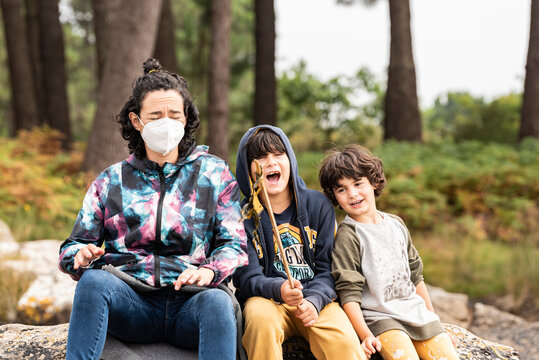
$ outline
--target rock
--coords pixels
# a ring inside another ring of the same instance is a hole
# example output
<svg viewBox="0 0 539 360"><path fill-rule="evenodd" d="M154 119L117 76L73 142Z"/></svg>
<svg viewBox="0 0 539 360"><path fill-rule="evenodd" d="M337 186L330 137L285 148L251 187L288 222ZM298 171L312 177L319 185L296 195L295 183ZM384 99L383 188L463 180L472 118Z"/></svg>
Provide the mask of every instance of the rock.
<svg viewBox="0 0 539 360"><path fill-rule="evenodd" d="M65 359L65 353L67 338L68 324L64 324L53 326L32 326L17 324L0 325L0 358L7 360L31 359L38 360L56 360Z"/></svg>
<svg viewBox="0 0 539 360"><path fill-rule="evenodd" d="M519 355L518 351L511 347L482 339L463 328L452 324L443 324L445 330L454 340L460 359L475 360L481 360L485 359L492 360L500 359L509 360L515 360L519 359ZM284 358L288 360L316 360L309 350L308 343L303 339L298 337L294 337L283 343L283 349L286 355ZM383 360L379 354L372 355L370 360ZM533 359L524 356L523 359Z"/></svg>
<svg viewBox="0 0 539 360"><path fill-rule="evenodd" d="M68 324L64 324L53 326L35 326L15 324L0 326L0 358L4 360L35 359L53 359L64 359L67 338ZM188 351L176 348L166 344L131 344L123 343L109 336L102 355L103 359L128 360L143 360L150 359L155 360L182 359L186 360L195 359L193 351ZM519 359L518 351L510 347L483 340L466 330L455 325L444 324L445 329L455 341L457 350L461 359L474 360L493 360L497 359L514 360ZM315 358L308 352L308 347L305 341L299 338L293 338L283 345L285 360L310 360ZM376 360L375 355L370 360ZM531 359L525 356L526 360Z"/></svg>
<svg viewBox="0 0 539 360"><path fill-rule="evenodd" d="M59 250L61 241L55 240L40 240L17 244L16 249L7 256L7 260L3 260L2 264L22 272L33 272L38 276L19 300L17 304L17 311L15 321L27 324L42 325L58 324L68 322L71 310L76 284L69 276L60 272L57 265ZM7 253L2 253L5 258Z"/></svg>
<svg viewBox="0 0 539 360"><path fill-rule="evenodd" d="M510 346L503 345L486 340L484 340L463 328L449 324L443 324L446 332L449 333L455 342L456 348L459 355L460 359L498 359L515 360L520 359L518 351Z"/></svg>
<svg viewBox="0 0 539 360"><path fill-rule="evenodd" d="M476 303L474 306L474 318L470 330L480 336L489 340L506 344L516 348L520 353L523 359L530 360L539 360L539 355L536 350L539 349L539 322L529 322L522 318L499 310L492 306Z"/></svg>
<svg viewBox="0 0 539 360"><path fill-rule="evenodd" d="M19 271L29 271L33 272L37 275L45 274L47 275L58 272L58 264L59 249L62 242L57 240L37 240L19 243L17 251L18 254L11 259L4 261L3 264L11 267Z"/></svg>
<svg viewBox="0 0 539 360"><path fill-rule="evenodd" d="M457 325L465 328L469 328L472 318L472 313L469 306L469 298L466 294L450 293L441 288L429 285L427 285L429 295L433 304L434 309L437 315L439 316L442 323L448 323Z"/></svg>
<svg viewBox="0 0 539 360"><path fill-rule="evenodd" d="M539 321L539 298L529 289L524 290L522 294L518 296L512 294L508 294L503 296L498 296L492 295L487 297L487 301L482 302L492 305L500 310L514 314L517 314L528 321Z"/></svg>
<svg viewBox="0 0 539 360"><path fill-rule="evenodd" d="M19 244L15 240L8 226L0 219L0 254L11 254L17 252L19 248Z"/></svg>
<svg viewBox="0 0 539 360"><path fill-rule="evenodd" d="M198 360L198 350L193 350L181 349L165 343L143 344L124 343L113 337L108 334L104 350L100 356L100 360L156 360L174 360L178 359L183 360Z"/></svg>
<svg viewBox="0 0 539 360"><path fill-rule="evenodd" d="M304 338L297 336L287 339L283 344L283 359L288 360L316 360L316 359L310 350L308 342Z"/></svg>
<svg viewBox="0 0 539 360"><path fill-rule="evenodd" d="M68 276L57 271L55 274L39 275L19 300L17 306L17 321L27 324L39 325L64 323L69 321L76 284L77 283Z"/></svg>

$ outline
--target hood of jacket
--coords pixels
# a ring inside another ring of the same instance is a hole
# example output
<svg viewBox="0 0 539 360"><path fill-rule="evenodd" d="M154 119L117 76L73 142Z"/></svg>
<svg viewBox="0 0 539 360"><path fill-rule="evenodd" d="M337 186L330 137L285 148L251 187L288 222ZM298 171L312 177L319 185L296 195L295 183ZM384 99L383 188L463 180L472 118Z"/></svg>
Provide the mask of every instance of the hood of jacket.
<svg viewBox="0 0 539 360"><path fill-rule="evenodd" d="M280 128L269 125L260 125L251 128L245 133L240 142L238 150L236 166L236 178L242 193L247 200L251 195L250 166L248 163L246 145L249 139L253 136L261 129L268 129L278 135L285 147L290 163L290 182L293 187L294 198L297 209L298 219L303 219L306 215L306 205L302 200L307 191L307 186L299 174L298 166L295 154L288 138Z"/></svg>

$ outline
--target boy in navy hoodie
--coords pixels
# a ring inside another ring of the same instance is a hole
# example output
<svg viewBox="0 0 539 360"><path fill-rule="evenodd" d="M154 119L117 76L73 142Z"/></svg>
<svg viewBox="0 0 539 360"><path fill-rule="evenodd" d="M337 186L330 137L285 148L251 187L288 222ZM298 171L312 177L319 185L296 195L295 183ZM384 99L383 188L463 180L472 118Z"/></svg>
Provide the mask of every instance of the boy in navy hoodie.
<svg viewBox="0 0 539 360"><path fill-rule="evenodd" d="M283 256L273 241L273 231L264 198L259 194L259 199L264 207L260 215L260 222L257 229L253 219L245 220L245 227L248 238L249 265L238 269L234 276L237 297L244 306L245 331L242 341L250 359L282 359L282 343L291 336L301 336L308 341L312 352L317 359L366 359L358 339L345 313L334 300L336 296L331 270L331 255L336 224L333 206L321 192L308 189L299 175L295 155L288 139L281 129L266 124L248 130L241 140L237 156L236 177L246 202L251 195L251 184L255 179L256 168L254 160L258 160L263 169L263 180L283 245L284 255L288 261L294 287L289 285L283 265Z"/></svg>

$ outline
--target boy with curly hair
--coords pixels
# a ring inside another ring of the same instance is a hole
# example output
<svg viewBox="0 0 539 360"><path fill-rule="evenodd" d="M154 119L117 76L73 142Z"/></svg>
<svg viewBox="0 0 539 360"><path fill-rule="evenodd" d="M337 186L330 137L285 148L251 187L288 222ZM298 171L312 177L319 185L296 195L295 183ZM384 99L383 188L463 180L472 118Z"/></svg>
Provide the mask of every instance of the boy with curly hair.
<svg viewBox="0 0 539 360"><path fill-rule="evenodd" d="M422 262L403 221L397 216L377 210L376 199L381 193L386 183L382 162L360 145L348 145L341 150L333 149L323 161L319 175L320 184L327 197L348 214L339 226L334 244L332 271L338 296L342 305L362 343L363 348L369 357L378 351L385 360L396 359L434 359L459 360L450 338L444 331L437 316L434 312L422 274Z"/></svg>

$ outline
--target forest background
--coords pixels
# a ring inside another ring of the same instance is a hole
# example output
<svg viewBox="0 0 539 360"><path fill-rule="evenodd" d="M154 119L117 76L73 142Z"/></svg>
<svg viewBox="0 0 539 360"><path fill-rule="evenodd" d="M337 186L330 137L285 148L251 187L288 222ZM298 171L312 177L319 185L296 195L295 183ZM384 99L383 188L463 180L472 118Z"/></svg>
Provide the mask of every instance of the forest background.
<svg viewBox="0 0 539 360"><path fill-rule="evenodd" d="M308 71L308 64L302 61L279 73L275 71L275 16L273 0L146 0L142 1L118 0L0 0L2 19L0 38L0 139L0 219L7 223L18 241L68 237L88 186L99 171L128 155L114 118L129 95L133 80L142 73L142 61L155 55L168 70L179 72L186 78L202 116L196 142L209 145L212 152L228 160L234 169L237 145L247 127L266 123L279 125L289 136L298 156L300 173L310 187L318 189L318 169L325 149L354 142L366 146L383 160L388 184L378 203L379 209L397 214L405 220L424 261L426 282L491 303L504 303L505 309L532 319L539 320L539 139L539 1L531 1L530 35L526 72L521 91L489 99L465 92L446 92L425 109L418 106L410 24L410 8L408 0L387 0L391 29L390 55L387 76L379 79L357 59L358 69L356 75L321 79ZM13 286L22 291L30 278L3 268L0 262L0 322L5 291ZM334 6L362 6L372 1L335 0Z"/></svg>

